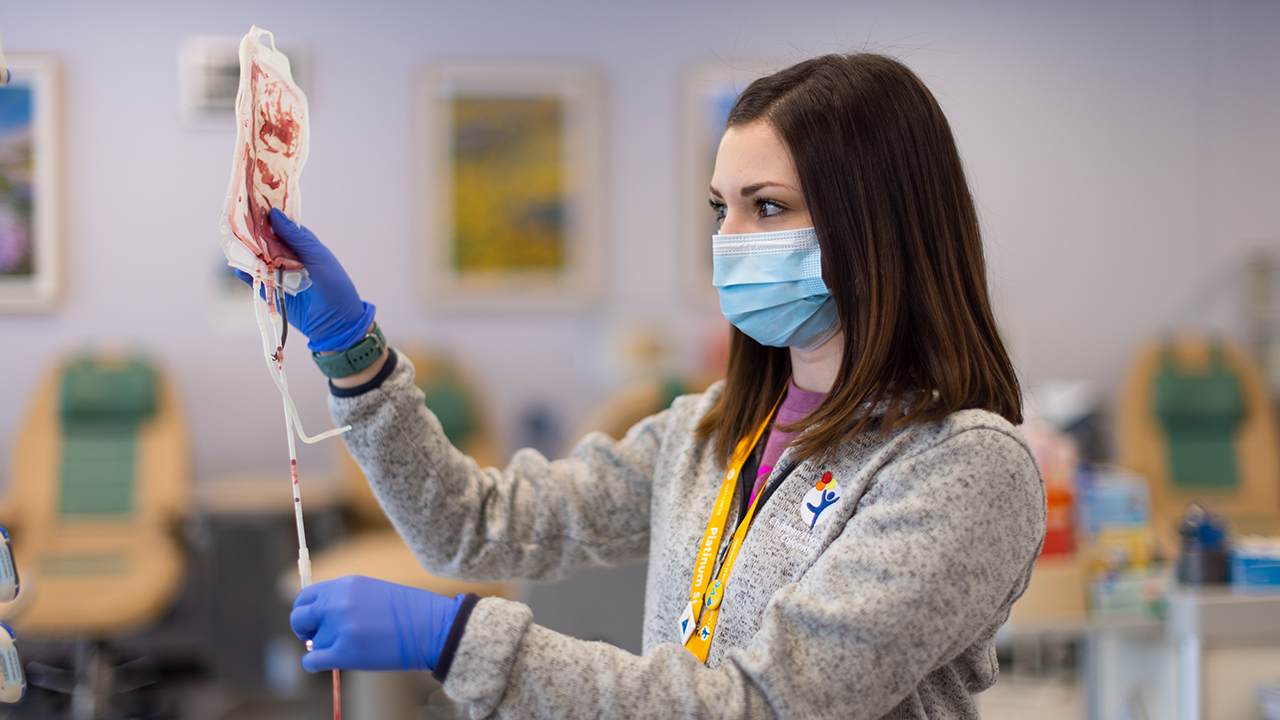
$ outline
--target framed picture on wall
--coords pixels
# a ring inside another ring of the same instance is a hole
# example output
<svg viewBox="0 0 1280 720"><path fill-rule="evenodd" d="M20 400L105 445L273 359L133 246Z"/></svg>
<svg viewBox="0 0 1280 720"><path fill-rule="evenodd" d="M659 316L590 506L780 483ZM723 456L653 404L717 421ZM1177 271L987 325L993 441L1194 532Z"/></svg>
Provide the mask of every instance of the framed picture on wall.
<svg viewBox="0 0 1280 720"><path fill-rule="evenodd" d="M14 53L5 58L12 77L9 84L0 87L0 313L44 313L54 309L63 289L62 200L60 116L60 71L56 56Z"/></svg>
<svg viewBox="0 0 1280 720"><path fill-rule="evenodd" d="M601 83L595 72L583 65L540 61L460 61L435 64L422 73L418 86L417 211L421 285L430 308L512 311L582 307L597 297L600 288L603 230L603 117Z"/></svg>
<svg viewBox="0 0 1280 720"><path fill-rule="evenodd" d="M708 190L714 169L716 155L728 115L739 94L754 80L773 70L760 61L713 60L696 63L685 69L682 83L681 160L682 164L681 201L681 281L689 300L701 307L719 309L718 295L712 283L712 236L719 230L715 215L710 208Z"/></svg>
<svg viewBox="0 0 1280 720"><path fill-rule="evenodd" d="M198 36L186 39L179 52L179 71L178 86L180 115L188 125L235 127L235 103L239 82L239 36Z"/></svg>
<svg viewBox="0 0 1280 720"><path fill-rule="evenodd" d="M203 128L235 128L235 104L240 80L239 47L243 36L196 36L188 38L179 49L178 95L180 115L188 126ZM277 41L273 39L274 46L289 58L291 76L303 93L311 93L308 80L309 58L305 47L288 39Z"/></svg>

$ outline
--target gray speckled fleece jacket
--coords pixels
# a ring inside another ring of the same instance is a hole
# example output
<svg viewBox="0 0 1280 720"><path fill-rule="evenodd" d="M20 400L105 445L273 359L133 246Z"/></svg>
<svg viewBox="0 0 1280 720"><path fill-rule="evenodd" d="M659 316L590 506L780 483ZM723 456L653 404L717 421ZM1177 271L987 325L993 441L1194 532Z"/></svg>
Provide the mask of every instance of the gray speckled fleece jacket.
<svg viewBox="0 0 1280 720"><path fill-rule="evenodd" d="M720 391L719 384L704 394L681 397L668 409L635 425L621 442L598 433L586 436L568 458L552 461L529 449L516 453L506 470L482 469L450 445L413 382L412 365L400 354L395 370L379 387L354 397L331 397L331 409L337 422L354 426L345 439L398 531L430 572L477 581L560 578L581 567L649 559L642 656L606 644L577 640L534 625L528 607L498 598L482 599L469 617L444 685L454 699L470 702L474 717L599 719L646 718L977 718L972 695L995 683L997 667L992 638L1025 588L1043 538L1045 503L1041 478L1027 447L1011 425L991 412L959 411L942 421L911 426L882 439L874 432L846 442L833 462L806 461L795 468L756 515L723 598L719 623L705 666L681 645L676 625L688 599L694 562L724 471L693 431ZM828 471L838 486L838 499L812 515L820 496L808 494Z"/></svg>

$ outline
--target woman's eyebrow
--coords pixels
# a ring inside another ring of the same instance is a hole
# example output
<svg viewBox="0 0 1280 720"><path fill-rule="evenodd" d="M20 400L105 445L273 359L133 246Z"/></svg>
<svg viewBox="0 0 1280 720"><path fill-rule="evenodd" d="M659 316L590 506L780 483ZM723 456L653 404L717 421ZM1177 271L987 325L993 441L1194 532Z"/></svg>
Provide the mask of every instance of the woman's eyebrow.
<svg viewBox="0 0 1280 720"><path fill-rule="evenodd" d="M765 181L748 185L743 187L740 192L741 196L748 197L767 187L777 187L793 191L796 190L790 186L784 183L773 181ZM711 195L716 198L723 198L722 194L713 186L709 188Z"/></svg>
<svg viewBox="0 0 1280 720"><path fill-rule="evenodd" d="M784 183L773 181L766 181L745 186L741 189L740 194L744 197L752 196L763 188L772 186L794 191L794 188Z"/></svg>

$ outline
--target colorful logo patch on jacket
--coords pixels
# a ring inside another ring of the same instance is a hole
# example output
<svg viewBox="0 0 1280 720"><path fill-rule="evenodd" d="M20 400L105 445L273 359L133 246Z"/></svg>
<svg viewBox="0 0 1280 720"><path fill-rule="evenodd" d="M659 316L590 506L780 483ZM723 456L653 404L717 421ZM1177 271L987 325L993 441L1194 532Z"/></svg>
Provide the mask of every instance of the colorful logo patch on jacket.
<svg viewBox="0 0 1280 720"><path fill-rule="evenodd" d="M825 472L815 486L807 492L801 503L801 516L810 529L813 529L826 511L837 503L842 497L839 485L834 479L831 472Z"/></svg>

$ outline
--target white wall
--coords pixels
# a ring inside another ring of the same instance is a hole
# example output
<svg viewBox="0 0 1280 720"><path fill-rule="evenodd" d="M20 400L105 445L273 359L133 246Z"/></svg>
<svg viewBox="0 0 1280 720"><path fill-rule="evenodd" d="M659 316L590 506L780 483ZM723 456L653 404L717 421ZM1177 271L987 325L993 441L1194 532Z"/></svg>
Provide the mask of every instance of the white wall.
<svg viewBox="0 0 1280 720"><path fill-rule="evenodd" d="M1115 389L1136 342L1168 328L1192 324L1240 333L1243 259L1255 239L1280 237L1280 7L1274 2L971 2L748 1L608 3L597 0L430 2L120 2L43 0L0 8L0 36L7 51L53 51L64 61L68 277L71 286L60 311L48 317L0 317L0 478L7 478L12 439L35 379L59 352L88 340L128 339L152 348L178 378L194 435L198 479L280 467L284 453L279 404L261 363L254 333L231 337L217 330L213 273L220 257L213 229L226 187L233 133L184 127L177 110L177 49L191 35L240 35L254 22L308 47L311 63L312 145L304 182L306 221L341 257L392 337L457 347L486 384L508 437L519 407L542 398L571 419L608 385L610 328L619 321L665 322L690 343L711 323L707 312L687 306L678 287L679 87L681 69L696 60L718 57L798 59L865 46L900 55L933 87L953 122L981 207L997 304L1026 380L1083 376ZM550 56L590 61L606 74L608 120L608 295L590 312L513 317L444 315L424 306L413 286L411 184L412 80L432 57L459 56ZM327 425L322 380L297 346L290 365L298 401L310 430ZM328 451L311 448L302 458L304 468L327 469Z"/></svg>

